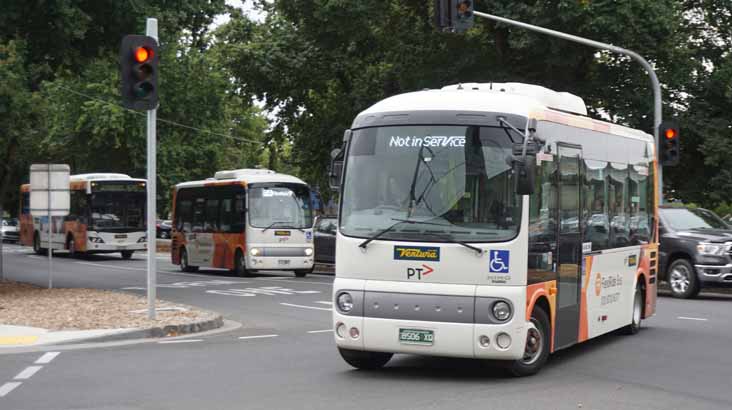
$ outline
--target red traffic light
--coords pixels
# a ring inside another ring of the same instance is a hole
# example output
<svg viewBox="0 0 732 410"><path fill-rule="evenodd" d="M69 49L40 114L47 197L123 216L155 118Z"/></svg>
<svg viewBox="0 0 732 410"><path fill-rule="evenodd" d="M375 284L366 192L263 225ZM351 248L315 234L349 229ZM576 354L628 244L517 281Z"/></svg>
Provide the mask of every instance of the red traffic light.
<svg viewBox="0 0 732 410"><path fill-rule="evenodd" d="M146 47L137 47L134 51L133 56L134 54L134 59L139 63L143 63L147 61L153 57L153 51L150 49Z"/></svg>
<svg viewBox="0 0 732 410"><path fill-rule="evenodd" d="M678 134L677 135L677 131L673 128L669 128L665 130L665 138L670 140L676 138Z"/></svg>

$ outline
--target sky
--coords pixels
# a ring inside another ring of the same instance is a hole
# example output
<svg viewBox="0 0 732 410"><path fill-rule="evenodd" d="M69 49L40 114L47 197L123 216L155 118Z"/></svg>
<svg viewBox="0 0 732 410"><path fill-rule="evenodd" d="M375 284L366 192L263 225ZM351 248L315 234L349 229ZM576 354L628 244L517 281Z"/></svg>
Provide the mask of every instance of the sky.
<svg viewBox="0 0 732 410"><path fill-rule="evenodd" d="M252 0L226 0L226 4L234 7L239 8L252 19L260 22L264 20L264 14L256 10ZM214 20L213 25L215 27L225 23L229 20L228 14L227 14L217 16Z"/></svg>

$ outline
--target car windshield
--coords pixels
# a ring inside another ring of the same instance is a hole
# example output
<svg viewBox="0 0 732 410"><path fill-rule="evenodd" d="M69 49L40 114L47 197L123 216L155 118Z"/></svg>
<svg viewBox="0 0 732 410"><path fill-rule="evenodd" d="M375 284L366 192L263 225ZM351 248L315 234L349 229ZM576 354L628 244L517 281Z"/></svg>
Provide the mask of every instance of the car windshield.
<svg viewBox="0 0 732 410"><path fill-rule="evenodd" d="M673 229L678 230L709 229L731 229L724 221L711 211L704 209L670 208L665 208L660 210L664 218Z"/></svg>
<svg viewBox="0 0 732 410"><path fill-rule="evenodd" d="M306 185L296 184L274 184L265 186L254 186L249 188L249 219L251 227L260 228L293 228L300 229L311 228L313 224L313 216L309 189Z"/></svg>
<svg viewBox="0 0 732 410"><path fill-rule="evenodd" d="M144 184L138 183L95 183L92 188L91 203L91 213L92 229L98 231L106 231L143 230L145 226L146 193Z"/></svg>
<svg viewBox="0 0 732 410"><path fill-rule="evenodd" d="M501 128L469 126L446 126L426 125L367 128L354 132L349 147L342 203L341 232L345 235L362 238L369 238L385 230L378 238L388 240L414 240L438 242L449 240L472 242L506 241L517 234L520 215L520 197L515 194L513 178L509 161L512 151L512 142L509 135Z"/></svg>

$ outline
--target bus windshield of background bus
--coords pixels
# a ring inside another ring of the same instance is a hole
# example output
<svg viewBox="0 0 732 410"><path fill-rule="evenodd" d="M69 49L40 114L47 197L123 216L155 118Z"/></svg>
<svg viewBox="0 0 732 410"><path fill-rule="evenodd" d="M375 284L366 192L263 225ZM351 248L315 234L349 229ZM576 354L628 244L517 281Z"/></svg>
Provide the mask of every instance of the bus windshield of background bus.
<svg viewBox="0 0 732 410"><path fill-rule="evenodd" d="M469 126L433 126L399 126L362 129L354 132L349 149L342 202L341 232L348 236L368 238L392 226L378 238L390 240L413 240L439 242L448 239L467 242L489 242L510 240L517 234L520 216L520 197L515 194L514 181L508 160L512 152L512 140L502 128Z"/></svg>
<svg viewBox="0 0 732 410"><path fill-rule="evenodd" d="M91 206L91 212L92 230L100 231L141 230L145 229L146 186L138 182L126 183L119 182L103 183L92 183Z"/></svg>
<svg viewBox="0 0 732 410"><path fill-rule="evenodd" d="M254 186L249 188L249 219L251 227L260 228L289 228L300 229L311 228L313 224L313 216L309 188L304 185L290 184L292 185L276 184L269 186Z"/></svg>

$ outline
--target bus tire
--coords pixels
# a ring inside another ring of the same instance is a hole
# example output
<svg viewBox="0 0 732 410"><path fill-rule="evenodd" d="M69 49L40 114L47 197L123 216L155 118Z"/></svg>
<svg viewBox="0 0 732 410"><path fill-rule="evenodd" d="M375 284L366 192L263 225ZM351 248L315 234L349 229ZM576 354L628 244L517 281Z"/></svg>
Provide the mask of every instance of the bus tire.
<svg viewBox="0 0 732 410"><path fill-rule="evenodd" d="M522 377L533 375L539 372L548 359L550 347L550 321L548 315L542 308L537 306L533 309L530 320L533 325L528 331L524 356L520 359L514 361L508 366L508 370L513 376Z"/></svg>
<svg viewBox="0 0 732 410"><path fill-rule="evenodd" d="M386 365L393 355L392 353L388 353L361 351L339 348L338 349L341 356L348 364L357 369L364 370L374 370L379 369Z"/></svg>
<svg viewBox="0 0 732 410"><path fill-rule="evenodd" d="M47 251L43 248L41 246L40 236L38 232L37 231L34 235L33 244L33 248L34 252L38 255L45 255Z"/></svg>
<svg viewBox="0 0 732 410"><path fill-rule="evenodd" d="M181 271L189 273L197 272L198 271L198 267L189 265L188 260L187 250L185 248L181 248L180 255L180 267Z"/></svg>
<svg viewBox="0 0 732 410"><path fill-rule="evenodd" d="M700 290L700 285L699 280L693 267L689 260L685 259L676 259L669 267L667 277L672 296L677 298L688 299L696 297Z"/></svg>
<svg viewBox="0 0 732 410"><path fill-rule="evenodd" d="M235 254L234 267L234 274L240 277L251 277L251 272L246 269L246 260L244 254L241 250L237 250Z"/></svg>
<svg viewBox="0 0 732 410"><path fill-rule="evenodd" d="M643 289L640 282L638 284L635 291L634 296L632 319L631 324L628 325L621 329L621 333L628 335L632 335L636 334L640 330L642 321L642 313L644 305Z"/></svg>
<svg viewBox="0 0 732 410"><path fill-rule="evenodd" d="M75 241L72 235L68 235L66 242L66 248L68 251L70 259L71 258L76 258L77 256Z"/></svg>
<svg viewBox="0 0 732 410"><path fill-rule="evenodd" d="M122 259L126 260L130 260L131 259L134 252L135 251L121 251L121 255Z"/></svg>
<svg viewBox="0 0 732 410"><path fill-rule="evenodd" d="M295 270L294 273L296 277L301 278L306 277L306 276L314 271L314 265L312 268L299 270Z"/></svg>

